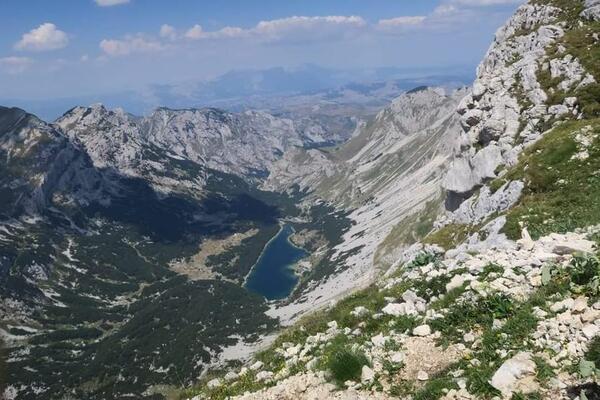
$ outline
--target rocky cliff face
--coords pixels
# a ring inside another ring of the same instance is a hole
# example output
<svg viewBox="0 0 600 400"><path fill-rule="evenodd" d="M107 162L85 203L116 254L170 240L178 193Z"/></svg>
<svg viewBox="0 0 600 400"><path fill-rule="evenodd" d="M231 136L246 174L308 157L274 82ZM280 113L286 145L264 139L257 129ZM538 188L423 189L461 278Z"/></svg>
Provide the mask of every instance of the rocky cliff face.
<svg viewBox="0 0 600 400"><path fill-rule="evenodd" d="M107 202L106 183L93 167L91 161L83 151L75 146L58 130L20 109L0 107L0 157L3 161L1 166L0 189L4 205L2 213L5 217L14 217L23 212L36 213L41 212L54 204L59 204L63 206L88 204L93 201Z"/></svg>
<svg viewBox="0 0 600 400"><path fill-rule="evenodd" d="M463 132L457 144L455 160L444 181L444 188L449 191L448 208L453 210L476 190L500 174L502 168L516 164L519 155L530 143L534 142L558 120L583 118L585 112L577 95L596 83L595 78L565 41L569 41L574 25L579 23L579 14L592 17L597 6L587 1L584 10L577 0L560 8L551 2L533 1L519 8L514 16L497 32L495 40L478 69L472 92L462 100L458 108Z"/></svg>
<svg viewBox="0 0 600 400"><path fill-rule="evenodd" d="M111 167L128 176L143 177L152 181L156 189L166 192L175 190L200 193L205 182L208 169L235 174L252 180L266 176L273 163L281 158L285 151L298 147L327 142L326 134L320 124L304 122L298 126L290 119L278 118L264 112L252 111L236 114L214 109L173 110L162 108L143 118L133 116L121 110L108 110L99 104L91 107L78 107L68 112L56 122L71 137L84 146L98 167ZM187 164L195 171L190 171L180 164Z"/></svg>

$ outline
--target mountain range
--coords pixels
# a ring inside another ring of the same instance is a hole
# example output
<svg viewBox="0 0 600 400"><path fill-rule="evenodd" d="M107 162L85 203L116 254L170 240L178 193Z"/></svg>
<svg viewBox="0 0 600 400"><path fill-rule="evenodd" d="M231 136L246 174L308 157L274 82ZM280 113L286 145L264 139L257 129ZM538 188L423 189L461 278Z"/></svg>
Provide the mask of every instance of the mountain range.
<svg viewBox="0 0 600 400"><path fill-rule="evenodd" d="M0 107L0 330L7 368L0 371L6 399L209 398L320 398L482 398L524 396L517 384L527 376L531 391L558 399L581 395L587 375L557 369L561 361L585 367L597 318L554 329L552 318L585 295L585 304L572 314L594 311L598 293L592 282L600 267L595 255L579 256L576 252L593 252L598 223L599 54L597 1L531 0L500 28L470 88L460 87L453 78L441 78L434 87L409 80L325 88L309 71L294 71L314 82L314 88L301 79L278 94L269 88L290 82L290 72L274 70L256 86L246 74L227 76L213 96L229 97L226 84L244 83L239 96L251 99L222 108L158 108L143 116L99 105L73 107L50 124L19 108ZM299 282L287 298L272 302L244 287L247 277L283 223L294 228L289 240L310 254L294 269ZM541 368L565 384L542 386ZM576 349L560 347L568 341L579 343ZM533 334L547 324L549 333Z"/></svg>

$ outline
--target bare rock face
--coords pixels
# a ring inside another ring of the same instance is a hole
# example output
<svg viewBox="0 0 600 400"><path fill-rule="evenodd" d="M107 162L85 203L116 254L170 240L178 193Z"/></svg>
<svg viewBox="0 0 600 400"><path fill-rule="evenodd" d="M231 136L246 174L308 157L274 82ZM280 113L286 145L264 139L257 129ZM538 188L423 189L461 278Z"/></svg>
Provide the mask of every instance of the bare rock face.
<svg viewBox="0 0 600 400"><path fill-rule="evenodd" d="M472 196L461 204L457 210L448 215L444 223L474 224L478 224L482 222L490 215L496 213L500 213L507 210L519 200L524 187L523 181L513 181L504 184L496 191L492 193L489 187L484 186L477 195Z"/></svg>
<svg viewBox="0 0 600 400"><path fill-rule="evenodd" d="M3 200L3 215L12 215L24 212L37 214L53 204L67 205L71 204L85 205L93 201L108 201L103 195L105 184L101 176L94 167L84 151L73 145L60 130L19 109L0 107L0 154L2 173L0 180L0 190Z"/></svg>
<svg viewBox="0 0 600 400"><path fill-rule="evenodd" d="M520 83L529 102L536 106L543 106L547 98L536 78L539 59L545 57L545 48L565 33L559 25L554 25L555 15L559 10L549 6L527 4L521 7L510 21L497 32L495 40L478 69L477 76L471 93L462 100L458 108L464 132L458 142L456 150L457 157L445 178L443 185L448 191L459 194L469 193L486 181L495 177L497 166L514 163L515 158L512 151L517 145L521 116L525 111L511 88ZM518 35L520 29L531 29L540 26L527 35ZM554 67L556 73L562 73L565 68ZM540 131L532 134L539 136Z"/></svg>
<svg viewBox="0 0 600 400"><path fill-rule="evenodd" d="M163 192L176 191L200 192L206 180L207 169L234 174L251 180L265 177L275 161L281 159L284 153L294 148L321 141L326 141L323 130L319 125L303 122L301 127L289 119L276 117L264 112L252 111L236 114L214 109L197 109L175 110L160 108L147 117L136 117L119 109L109 110L100 104L89 107L76 107L61 117L57 123L72 140L80 143L90 155L96 167L113 168L126 176L143 177L151 181L156 189Z"/></svg>
<svg viewBox="0 0 600 400"><path fill-rule="evenodd" d="M586 0L585 3L585 9L582 13L582 17L596 20L600 20L600 0Z"/></svg>
<svg viewBox="0 0 600 400"><path fill-rule="evenodd" d="M577 98L567 96L561 104L548 104L550 92L546 94L547 83L541 84L542 76L559 83L555 89L568 93L595 83L595 79L572 54L568 54L560 42L569 26L564 20L564 10L537 2L531 2L520 7L512 18L496 33L496 37L477 71L477 78L470 93L459 103L458 110L463 132L456 144L454 160L442 183L448 194L447 207L448 211L455 211L464 200L468 199L484 185L498 176L503 166L509 167L517 163L519 154L525 147L539 139L549 127L549 122L570 116L577 117L581 116L577 106ZM586 0L583 17L594 18L600 7L599 0ZM490 194L484 191L477 201L480 210L489 208L482 203ZM458 219L467 223L465 208L458 212ZM552 47L557 49L556 54L548 55L547 50ZM512 192L509 197L515 202L514 196ZM481 218L471 215L476 221ZM474 208L472 203L467 208Z"/></svg>

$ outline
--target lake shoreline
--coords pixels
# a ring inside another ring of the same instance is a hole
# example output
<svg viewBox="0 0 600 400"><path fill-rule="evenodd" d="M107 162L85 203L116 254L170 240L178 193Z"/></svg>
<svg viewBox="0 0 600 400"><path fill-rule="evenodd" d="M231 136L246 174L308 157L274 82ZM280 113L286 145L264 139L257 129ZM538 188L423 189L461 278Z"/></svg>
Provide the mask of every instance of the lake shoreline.
<svg viewBox="0 0 600 400"><path fill-rule="evenodd" d="M283 300L291 295L299 282L299 276L296 265L309 254L307 250L293 243L291 237L296 231L294 227L291 223L283 220L279 221L280 229L265 245L259 257L246 276L244 280L243 286L247 289L263 296L269 302ZM280 235L286 234L285 239Z"/></svg>

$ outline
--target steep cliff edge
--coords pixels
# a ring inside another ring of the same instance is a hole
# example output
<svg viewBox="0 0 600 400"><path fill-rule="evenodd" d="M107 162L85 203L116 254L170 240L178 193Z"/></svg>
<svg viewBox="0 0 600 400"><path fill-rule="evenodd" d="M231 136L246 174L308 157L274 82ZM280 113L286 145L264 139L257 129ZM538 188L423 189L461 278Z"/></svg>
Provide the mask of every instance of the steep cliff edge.
<svg viewBox="0 0 600 400"><path fill-rule="evenodd" d="M496 39L478 70L478 75L471 94L464 99L458 109L463 129L456 151L456 158L444 181L448 194L446 201L447 214L437 220L437 226L442 228L433 238L433 243L452 236L454 245L465 242L461 249L490 247L506 239L520 239L520 226L527 226L534 237L554 232L562 232L599 221L594 180L595 159L589 156L600 113L599 28L595 2L532 1L518 9L514 17L498 31Z"/></svg>

